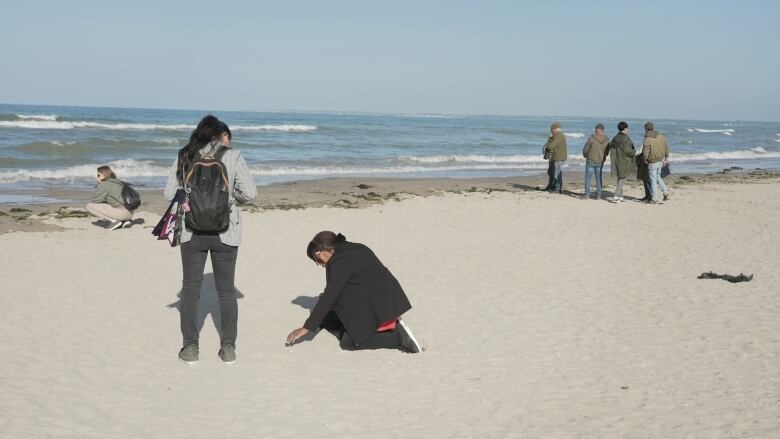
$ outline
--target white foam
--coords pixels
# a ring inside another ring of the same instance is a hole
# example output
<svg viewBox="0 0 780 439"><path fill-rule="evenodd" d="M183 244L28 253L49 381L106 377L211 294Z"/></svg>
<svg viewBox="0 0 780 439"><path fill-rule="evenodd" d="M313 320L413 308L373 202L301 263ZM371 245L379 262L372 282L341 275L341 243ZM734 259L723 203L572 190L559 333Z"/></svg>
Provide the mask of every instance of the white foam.
<svg viewBox="0 0 780 439"><path fill-rule="evenodd" d="M256 166L250 167L250 174L260 176L281 176L310 175L344 175L367 174L406 174L413 173L453 171L486 170L517 172L517 166L496 165L486 165L469 165L436 167L414 166L376 167L344 167L334 166L300 167L293 166L285 167L278 167ZM544 164L539 166L527 165L523 169L546 169L548 165Z"/></svg>
<svg viewBox="0 0 780 439"><path fill-rule="evenodd" d="M731 135L736 132L735 131L734 129L704 129L697 128L693 129L697 132L702 133L720 133L726 135ZM691 131L690 128L689 131Z"/></svg>
<svg viewBox="0 0 780 439"><path fill-rule="evenodd" d="M88 179L93 178L96 168L106 163L98 164L94 163L58 169L45 169L37 170L21 169L9 171L0 171L0 183L15 183L36 180L60 180L73 181L79 179ZM169 171L169 167L161 166L157 165L150 161L139 161L131 159L112 161L107 163L121 179L126 179L136 177L158 177L167 176Z"/></svg>
<svg viewBox="0 0 780 439"><path fill-rule="evenodd" d="M563 134L567 137L574 138L584 138L586 134L577 132L578 133L565 133Z"/></svg>
<svg viewBox="0 0 780 439"><path fill-rule="evenodd" d="M176 139L171 139L159 138L152 141L155 143L161 144L178 145L180 140Z"/></svg>
<svg viewBox="0 0 780 439"><path fill-rule="evenodd" d="M56 121L58 116L54 115L31 115L17 114L16 116L21 119L41 120L48 121Z"/></svg>
<svg viewBox="0 0 780 439"><path fill-rule="evenodd" d="M482 163L513 164L520 165L532 163L547 163L541 155L517 155L499 156L477 155L438 155L434 156L400 156L397 161L407 162L433 164L446 163ZM583 156L570 155L568 160L577 161L584 161Z"/></svg>
<svg viewBox="0 0 780 439"><path fill-rule="evenodd" d="M283 124L281 125L234 125L230 126L231 131L270 131L293 132L308 132L318 130L317 126L307 125Z"/></svg>
<svg viewBox="0 0 780 439"><path fill-rule="evenodd" d="M697 161L712 160L759 160L769 158L780 158L780 152L770 152L761 147L757 147L746 150L742 150L722 152L709 152L688 154L682 153L672 153L671 160L679 162Z"/></svg>
<svg viewBox="0 0 780 439"><path fill-rule="evenodd" d="M401 113L396 115L397 117L420 118L444 119L452 119L458 117L454 115L449 114L427 113Z"/></svg>
<svg viewBox="0 0 780 439"><path fill-rule="evenodd" d="M132 123L106 123L83 121L60 121L48 120L41 120L0 121L0 127L14 128L66 130L80 128L95 128L100 129L125 131L130 130L168 130L172 131L191 130L195 128L195 125L181 124L154 124ZM303 132L314 131L318 127L309 125L301 125L284 124L280 125L240 125L230 126L231 130L260 131Z"/></svg>
<svg viewBox="0 0 780 439"><path fill-rule="evenodd" d="M439 155L435 156L402 156L397 159L402 162L426 163L430 164L445 163L469 162L476 163L525 163L544 162L544 159L539 155L522 155L500 156L474 155Z"/></svg>

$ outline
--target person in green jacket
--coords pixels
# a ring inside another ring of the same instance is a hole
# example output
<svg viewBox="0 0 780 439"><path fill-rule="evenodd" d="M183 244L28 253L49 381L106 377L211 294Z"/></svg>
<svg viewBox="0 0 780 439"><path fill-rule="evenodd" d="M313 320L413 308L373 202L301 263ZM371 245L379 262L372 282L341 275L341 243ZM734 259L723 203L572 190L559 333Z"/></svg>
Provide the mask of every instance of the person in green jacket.
<svg viewBox="0 0 780 439"><path fill-rule="evenodd" d="M583 156L586 160L585 189L584 199L590 199L590 183L592 177L595 173L596 185L597 199L601 200L602 192L602 169L609 147L609 139L604 133L604 124L598 123L595 127L595 133L589 137L583 148Z"/></svg>
<svg viewBox="0 0 780 439"><path fill-rule="evenodd" d="M109 166L102 166L97 169L96 179L98 184L91 198L91 202L86 205L86 209L93 215L101 219L111 221L107 229L114 230L123 227L130 227L133 214L124 205L122 199L122 190L123 186L122 182L118 180L116 175Z"/></svg>
<svg viewBox="0 0 780 439"><path fill-rule="evenodd" d="M551 125L550 130L551 134L547 142L544 147L544 152L553 165L554 171L554 179L552 191L556 191L562 193L563 180L562 169L563 165L568 157L567 143L564 135L561 130L561 124L556 122Z"/></svg>
<svg viewBox="0 0 780 439"><path fill-rule="evenodd" d="M652 203L660 203L659 196L662 192L664 201L669 200L669 192L664 181L661 177L661 170L664 164L668 162L669 150L666 137L655 130L653 123L648 121L644 124L645 130L645 135L643 143L642 154L645 163L647 163L650 180Z"/></svg>
<svg viewBox="0 0 780 439"><path fill-rule="evenodd" d="M619 133L613 137L610 143L609 154L611 162L611 175L617 178L617 185L613 196L609 201L615 203L623 202L623 190L625 182L628 176L636 172L634 157L636 153L635 148L633 143L628 135L629 127L625 121L621 121L617 126Z"/></svg>

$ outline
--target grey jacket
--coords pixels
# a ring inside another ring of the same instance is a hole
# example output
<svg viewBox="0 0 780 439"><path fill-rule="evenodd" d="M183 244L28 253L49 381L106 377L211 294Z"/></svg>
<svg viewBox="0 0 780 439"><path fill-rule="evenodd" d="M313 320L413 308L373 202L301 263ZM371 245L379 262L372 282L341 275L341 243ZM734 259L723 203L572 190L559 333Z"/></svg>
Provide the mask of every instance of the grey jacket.
<svg viewBox="0 0 780 439"><path fill-rule="evenodd" d="M254 181L250 174L245 160L239 151L230 148L223 156L222 160L227 170L229 181L233 182L230 192L230 200L231 204L230 221L228 229L219 235L221 243L232 246L239 246L242 238L242 228L240 220L240 209L239 205L252 200L256 197L257 191ZM178 158L171 168L164 193L166 199L172 200L177 190L181 188L177 176ZM181 244L190 241L193 232L185 227L182 231L181 238ZM213 142L200 150L201 155L214 151L220 144Z"/></svg>
<svg viewBox="0 0 780 439"><path fill-rule="evenodd" d="M122 199L122 191L123 185L118 179L108 179L98 183L94 192L91 198L91 202L96 203L106 203L115 207L124 207Z"/></svg>

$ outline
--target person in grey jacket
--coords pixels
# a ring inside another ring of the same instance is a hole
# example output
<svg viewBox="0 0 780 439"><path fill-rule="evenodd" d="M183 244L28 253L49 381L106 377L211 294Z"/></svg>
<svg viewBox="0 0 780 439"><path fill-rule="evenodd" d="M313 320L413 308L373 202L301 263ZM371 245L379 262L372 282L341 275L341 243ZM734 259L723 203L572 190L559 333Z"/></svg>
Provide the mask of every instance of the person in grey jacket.
<svg viewBox="0 0 780 439"><path fill-rule="evenodd" d="M91 198L91 202L86 205L86 209L93 215L99 218L110 222L108 229L115 230L121 227L130 227L133 213L126 208L123 203L122 193L123 183L118 180L116 175L109 166L102 166L97 169L96 179L98 184Z"/></svg>
<svg viewBox="0 0 780 439"><path fill-rule="evenodd" d="M198 304L206 259L210 253L221 315L220 346L218 356L228 365L236 360L235 345L237 333L237 299L234 284L236 261L242 233L238 204L250 201L256 197L256 186L250 174L245 160L239 151L228 148L220 158L227 171L230 211L228 228L218 233L196 233L183 225L180 242L183 273L182 289L180 296L180 322L184 345L179 352L179 359L188 364L196 363L199 359ZM177 160L171 168L164 194L168 200L172 200L178 190L184 187L185 176L199 156L211 154L230 144L232 135L227 125L211 115L202 119L190 137L189 143L179 151Z"/></svg>

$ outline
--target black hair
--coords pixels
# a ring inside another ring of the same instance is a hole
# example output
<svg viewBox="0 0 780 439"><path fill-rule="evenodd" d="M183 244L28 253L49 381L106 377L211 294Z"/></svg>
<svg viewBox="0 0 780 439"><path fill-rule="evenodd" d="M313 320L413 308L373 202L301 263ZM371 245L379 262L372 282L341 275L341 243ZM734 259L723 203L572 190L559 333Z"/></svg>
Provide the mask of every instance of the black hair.
<svg viewBox="0 0 780 439"><path fill-rule="evenodd" d="M193 162L198 151L209 143L223 133L227 133L228 137L232 139L232 135L227 125L212 115L206 115L198 124L191 134L188 143L178 151L178 163L177 176L179 183L183 185L186 173Z"/></svg>
<svg viewBox="0 0 780 439"><path fill-rule="evenodd" d="M232 134L227 124L221 121L219 123L219 127L217 130L217 136L222 135L220 134L225 133L227 134L229 139L232 140Z"/></svg>
<svg viewBox="0 0 780 439"><path fill-rule="evenodd" d="M316 262L315 253L325 250L334 250L337 244L346 241L345 236L340 233L336 234L330 231L322 231L315 235L308 245L306 252L307 257L308 257Z"/></svg>
<svg viewBox="0 0 780 439"><path fill-rule="evenodd" d="M627 128L628 128L628 124L626 122L622 121L618 123L617 127L619 132L621 132Z"/></svg>

